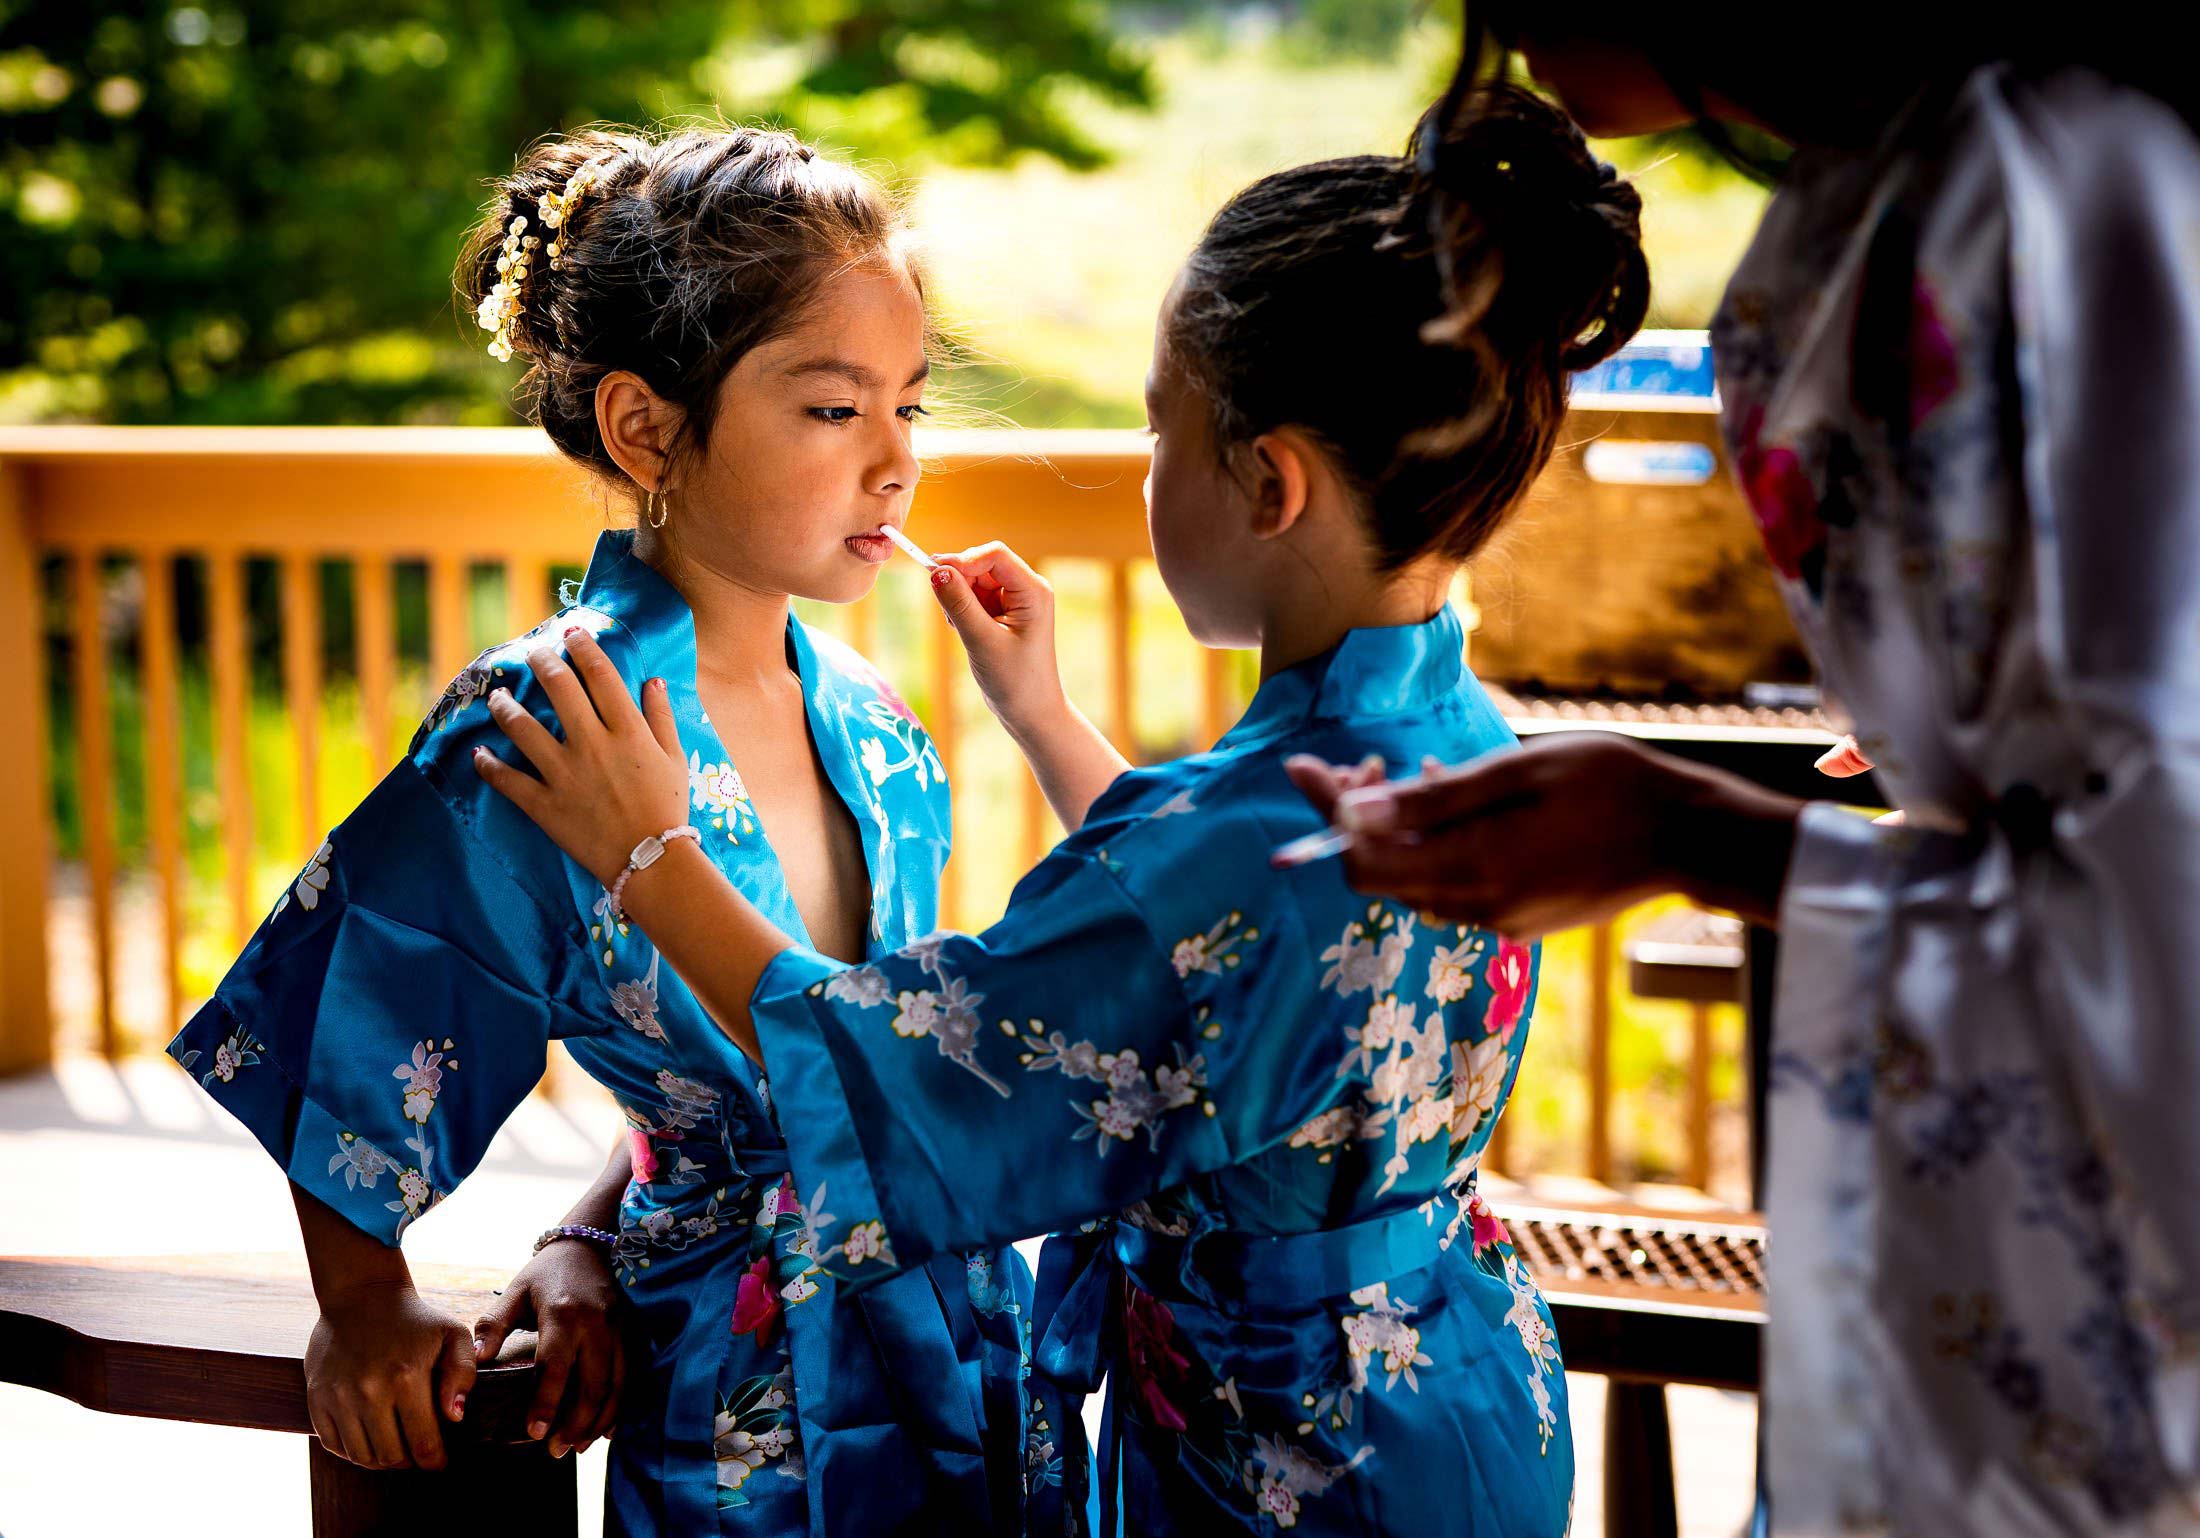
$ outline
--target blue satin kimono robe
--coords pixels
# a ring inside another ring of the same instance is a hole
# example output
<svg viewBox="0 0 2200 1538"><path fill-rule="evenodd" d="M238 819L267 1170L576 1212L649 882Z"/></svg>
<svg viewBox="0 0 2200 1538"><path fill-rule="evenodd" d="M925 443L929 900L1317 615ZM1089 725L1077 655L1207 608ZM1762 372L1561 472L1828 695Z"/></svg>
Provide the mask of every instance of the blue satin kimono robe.
<svg viewBox="0 0 2200 1538"><path fill-rule="evenodd" d="M634 1177L622 1200L615 1268L646 1335L649 1357L628 1379L611 1455L606 1531L637 1535L1020 1531L1027 1483L1054 1501L1044 1457L1025 1473L1030 1272L1009 1248L949 1246L886 1286L852 1295L839 1284L850 1263L814 1182L798 1196L768 1087L636 930L609 920L605 891L478 778L470 763L477 743L515 760L482 701L499 686L548 723L555 714L528 672L524 640L486 652L449 687L398 766L323 844L170 1052L261 1140L296 1184L387 1244L474 1169L501 1123L538 1081L552 1037L617 1097L629 1121ZM950 804L938 757L908 709L859 655L794 620L787 647L804 685L815 751L858 825L874 888L870 946L882 957L931 928L949 838ZM551 644L576 624L594 633L631 688L653 674L667 679L691 776L691 819L726 876L791 935L804 928L730 752L698 705L693 617L674 589L632 553L630 534L602 536L575 604L534 633Z"/></svg>
<svg viewBox="0 0 2200 1538"><path fill-rule="evenodd" d="M1243 718L1210 753L1122 775L1095 803L1085 824L1018 885L1002 920L982 935L937 934L851 969L798 946L775 959L754 991L753 1012L800 1189L830 1191L831 1242L860 1280L950 1249L1055 1227L1037 1281L1034 1411L1058 1432L1077 1426L1080 1400L1106 1371L1111 1389L1096 1500L1106 1531L1557 1536L1567 1524L1574 1472L1563 1378L1550 1315L1500 1223L1474 1195L1474 1172L1524 1050L1535 976L1532 950L1351 892L1333 862L1274 872L1269 851L1320 824L1281 768L1288 754L1460 762L1513 741L1464 661L1461 624L1448 608L1419 626L1351 631L1335 649L1268 679ZM1069 1438L1066 1516L1082 1526L1083 1442Z"/></svg>

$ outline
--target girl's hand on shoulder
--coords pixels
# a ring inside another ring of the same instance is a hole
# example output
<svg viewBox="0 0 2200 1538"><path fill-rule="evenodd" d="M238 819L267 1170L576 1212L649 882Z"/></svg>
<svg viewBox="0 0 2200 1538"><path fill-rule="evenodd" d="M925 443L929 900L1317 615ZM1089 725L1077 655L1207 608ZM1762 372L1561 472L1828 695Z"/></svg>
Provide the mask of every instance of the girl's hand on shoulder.
<svg viewBox="0 0 2200 1538"><path fill-rule="evenodd" d="M410 1284L357 1286L325 1301L310 1338L304 1362L310 1418L321 1443L333 1454L369 1469L418 1468L433 1470L447 1466L440 1421L462 1419L466 1397L475 1379L474 1343L462 1323L424 1300Z"/></svg>
<svg viewBox="0 0 2200 1538"><path fill-rule="evenodd" d="M990 710L1013 734L1038 724L1067 701L1059 677L1054 638L1055 601L1051 585L1019 556L997 542L938 557L931 584L936 598L965 646L972 673Z"/></svg>
<svg viewBox="0 0 2200 1538"><path fill-rule="evenodd" d="M592 1245L572 1238L546 1244L507 1284L497 1302L475 1325L474 1344L481 1363L492 1361L512 1331L532 1329L539 1335L533 1357L541 1375L525 1427L530 1438L546 1441L553 1457L584 1450L612 1428L623 1387L626 1357L620 1326L621 1295L607 1259Z"/></svg>
<svg viewBox="0 0 2200 1538"><path fill-rule="evenodd" d="M487 784L513 802L565 851L608 888L617 879L636 843L686 822L690 781L664 681L648 679L639 709L618 672L592 636L578 627L565 632L569 663L548 647L538 647L528 658L535 679L554 706L563 735L562 741L500 689L488 697L492 720L535 770L534 776L504 762L485 747L475 749L475 767Z"/></svg>

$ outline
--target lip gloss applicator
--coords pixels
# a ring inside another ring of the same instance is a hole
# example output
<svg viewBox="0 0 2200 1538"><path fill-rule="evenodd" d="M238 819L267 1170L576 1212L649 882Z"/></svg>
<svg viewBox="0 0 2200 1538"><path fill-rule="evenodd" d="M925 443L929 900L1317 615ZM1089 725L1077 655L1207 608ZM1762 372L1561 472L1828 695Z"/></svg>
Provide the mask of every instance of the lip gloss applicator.
<svg viewBox="0 0 2200 1538"><path fill-rule="evenodd" d="M928 571L936 570L939 563L893 525L881 525L878 532L904 554Z"/></svg>

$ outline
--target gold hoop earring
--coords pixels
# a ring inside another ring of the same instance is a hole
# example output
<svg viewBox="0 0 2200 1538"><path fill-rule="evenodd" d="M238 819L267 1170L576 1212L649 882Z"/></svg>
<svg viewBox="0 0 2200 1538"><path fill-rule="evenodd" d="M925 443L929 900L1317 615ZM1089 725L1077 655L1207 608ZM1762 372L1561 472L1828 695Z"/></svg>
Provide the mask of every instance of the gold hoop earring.
<svg viewBox="0 0 2200 1538"><path fill-rule="evenodd" d="M645 515L652 529L662 529L669 515L669 508L667 500L661 490L653 490L647 493L645 508Z"/></svg>

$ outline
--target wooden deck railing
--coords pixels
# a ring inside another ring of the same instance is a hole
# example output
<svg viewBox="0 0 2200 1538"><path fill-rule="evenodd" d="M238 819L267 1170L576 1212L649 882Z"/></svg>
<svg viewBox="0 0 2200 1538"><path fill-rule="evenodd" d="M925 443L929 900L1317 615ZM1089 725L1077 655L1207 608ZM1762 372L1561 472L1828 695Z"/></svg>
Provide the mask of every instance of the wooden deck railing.
<svg viewBox="0 0 2200 1538"><path fill-rule="evenodd" d="M322 733L327 591L347 595L366 784L395 758L394 735L479 648L530 627L554 609L553 568L580 564L608 516L602 496L530 431L479 429L165 429L0 429L0 647L0 713L15 735L0 761L0 1073L46 1062L54 1046L45 925L59 824L48 793L47 753L59 747L48 691L65 696L88 943L94 1041L111 1052L123 1042L115 1004L120 970L160 976L157 1034L175 1027L191 1003L184 962L188 912L198 911L224 954L246 939L275 886L254 869L256 856L297 863L348 807L323 804L330 755L350 749ZM929 433L912 532L934 549L1002 538L1045 567L1082 567L1098 613L1064 635L1064 647L1090 684L1085 704L1132 759L1157 639L1133 626L1166 621L1168 687L1192 701L1178 747L1211 742L1240 709L1247 670L1226 654L1199 651L1166 609L1132 602L1149 557L1141 499L1146 443L1131 433ZM942 901L949 922L973 924L1054 836L1038 790L976 701L947 628L931 617L915 568L894 562L873 598L828 620L918 697L958 795L959 847ZM118 748L109 727L120 656L139 695L141 841L158 933L143 954L118 929ZM1591 945L1586 992L1588 1143L1578 1167L1601 1179L1612 1175L1610 1032L1614 934L1600 929ZM249 715L272 687L281 699L298 849L258 848ZM1605 411L1575 434L1716 443L1703 411ZM399 580L424 595L425 668L400 666ZM188 858L186 790L208 781L217 860ZM186 763L182 683L204 678L205 715L190 740L211 744L211 764ZM102 607L120 568L136 573L131 622L115 633ZM45 628L65 608L66 678L45 678ZM1702 1167L1700 1127L1690 1135L1690 1163Z"/></svg>

